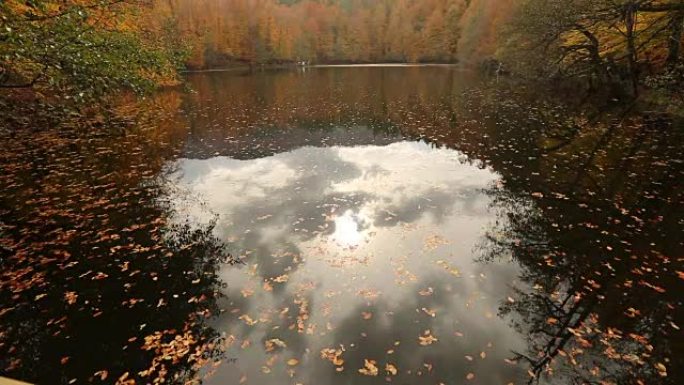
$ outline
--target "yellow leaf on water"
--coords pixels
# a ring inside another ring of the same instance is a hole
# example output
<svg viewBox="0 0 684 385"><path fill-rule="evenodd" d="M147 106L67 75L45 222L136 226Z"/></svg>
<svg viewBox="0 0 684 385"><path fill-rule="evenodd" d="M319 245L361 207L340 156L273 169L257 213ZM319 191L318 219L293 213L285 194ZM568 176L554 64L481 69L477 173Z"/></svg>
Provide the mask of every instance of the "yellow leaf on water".
<svg viewBox="0 0 684 385"><path fill-rule="evenodd" d="M265 344L265 351L268 352L275 350L275 348L285 348L288 346L282 340L278 339L272 339L265 341L264 346Z"/></svg>
<svg viewBox="0 0 684 385"><path fill-rule="evenodd" d="M289 278L290 277L286 274L279 276L273 279L273 282L280 283L284 283L288 282Z"/></svg>
<svg viewBox="0 0 684 385"><path fill-rule="evenodd" d="M287 363L290 366L295 366L299 364L299 361L298 360L293 358L293 359L288 360Z"/></svg>
<svg viewBox="0 0 684 385"><path fill-rule="evenodd" d="M321 358L325 359L333 363L333 365L340 367L344 364L344 360L340 356L344 353L342 349L337 349L327 348L322 350L321 351Z"/></svg>
<svg viewBox="0 0 684 385"><path fill-rule="evenodd" d="M252 326L259 322L254 320L248 315L246 314L243 315L238 318L238 319L242 320L244 323L250 326Z"/></svg>
<svg viewBox="0 0 684 385"><path fill-rule="evenodd" d="M430 251L434 250L440 246L449 244L449 242L444 238L438 235L431 235L426 238L424 242L424 249L428 251Z"/></svg>
<svg viewBox="0 0 684 385"><path fill-rule="evenodd" d="M79 295L75 293L77 292L70 291L68 292L66 292L64 297L66 301L69 305L72 305L77 302L78 296Z"/></svg>
<svg viewBox="0 0 684 385"><path fill-rule="evenodd" d="M438 341L438 339L432 335L430 330L426 330L423 335L418 337L420 345L425 346L431 345L433 343Z"/></svg>
<svg viewBox="0 0 684 385"><path fill-rule="evenodd" d="M432 287L428 287L427 289L419 291L419 294L422 296L429 296L433 294L434 292L433 288Z"/></svg>
<svg viewBox="0 0 684 385"><path fill-rule="evenodd" d="M461 275L460 271L456 268L452 267L447 261L443 260L439 260L435 263L451 274L457 277L461 277Z"/></svg>
<svg viewBox="0 0 684 385"><path fill-rule="evenodd" d="M102 370L95 373L94 374L94 375L99 377L101 381L103 381L107 379L108 375L108 371L106 370Z"/></svg>
<svg viewBox="0 0 684 385"><path fill-rule="evenodd" d="M376 367L376 362L377 361L373 360L364 359L364 368L357 370L362 374L368 376L377 376L379 372L379 370L377 366Z"/></svg>
<svg viewBox="0 0 684 385"><path fill-rule="evenodd" d="M665 365L659 362L655 364L656 369L658 370L658 374L662 377L667 377L667 369Z"/></svg>

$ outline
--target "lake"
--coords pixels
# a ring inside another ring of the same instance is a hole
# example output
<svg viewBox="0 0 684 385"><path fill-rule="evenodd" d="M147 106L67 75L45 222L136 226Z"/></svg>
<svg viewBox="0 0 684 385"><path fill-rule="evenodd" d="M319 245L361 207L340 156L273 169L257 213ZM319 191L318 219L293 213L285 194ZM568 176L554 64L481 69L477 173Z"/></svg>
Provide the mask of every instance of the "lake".
<svg viewBox="0 0 684 385"><path fill-rule="evenodd" d="M684 379L682 291L684 287L684 200L680 182L684 176L683 124L666 116L626 111L613 101L580 105L561 95L521 87L505 79L487 79L452 66L307 68L251 72L238 70L186 74L187 89L163 91L141 102L123 102L115 108L127 133L84 137L76 126L4 138L8 150L0 156L0 262L0 374L39 383L302 384L523 384L527 383L680 384Z"/></svg>

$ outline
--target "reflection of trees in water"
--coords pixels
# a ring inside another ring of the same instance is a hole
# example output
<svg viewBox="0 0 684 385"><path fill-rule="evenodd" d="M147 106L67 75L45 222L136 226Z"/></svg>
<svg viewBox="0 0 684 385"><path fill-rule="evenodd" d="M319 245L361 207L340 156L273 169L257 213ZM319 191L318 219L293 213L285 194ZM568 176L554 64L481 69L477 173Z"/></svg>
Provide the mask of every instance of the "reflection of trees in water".
<svg viewBox="0 0 684 385"><path fill-rule="evenodd" d="M538 289L519 292L514 304L502 306L502 312L513 314L518 328L529 337L529 352L520 352L538 378L551 368L575 382L635 382L638 377L646 383L675 383L683 377L681 334L674 325L681 327L680 304L676 296L682 283L674 271L683 271L677 256L681 255L681 192L676 190L682 175L681 123L666 116L649 116L619 111L607 116L602 105L578 107L576 114L541 93L513 98L510 91L479 85L476 90L459 83L464 79L450 71L415 74L411 71L374 69L365 71L315 71L305 76L287 73L235 79L203 77L192 82L201 92L189 103L196 112L189 118L197 127L197 136L224 149L226 132L243 147L268 137L268 129L313 126L334 122L341 127L367 126L401 131L403 135L424 139L439 145L446 144L465 153L480 166L489 166L503 176L503 185L491 191L498 209L507 215L492 229L490 241L483 245L489 259L512 255L525 269L522 279ZM272 136L272 153L293 148L299 138ZM264 127L263 136L249 136L254 127ZM331 131L321 130L320 137L332 136ZM663 364L669 376L662 378ZM201 90L216 86L216 91Z"/></svg>
<svg viewBox="0 0 684 385"><path fill-rule="evenodd" d="M0 178L0 308L0 374L43 384L103 382L112 383L127 372L126 379L150 382L156 378L164 378L166 383L183 383L194 376L203 363L220 355L218 334L206 325L207 319L219 312L216 303L222 285L216 272L222 263L231 262L221 242L214 238L211 226L199 229L185 224L168 225L169 209L161 200L156 175L175 150L172 142L178 128L171 126L159 131L140 127L123 137L93 136L85 138L73 131L41 133L30 137L2 138L10 145L0 160L7 173Z"/></svg>
<svg viewBox="0 0 684 385"><path fill-rule="evenodd" d="M655 127L652 119L635 118L628 124L624 121L614 121L606 126L598 125L574 134L573 139L551 151L531 159L524 153L509 150L490 154L492 164L508 164L504 172L504 185L489 190L494 199L494 209L507 214L490 229L487 241L483 243L484 260L492 260L511 255L525 270L520 279L534 289L518 289L515 302L502 305L501 313L514 315L514 326L529 337L528 352L518 352L518 359L529 364L532 382L560 377L573 383L676 383L682 379L683 359L680 298L682 282L675 271L681 269L681 262L675 258L681 254L682 193L673 187L682 175L682 150L674 143L681 143L681 132L668 127ZM526 160L533 165L520 167Z"/></svg>

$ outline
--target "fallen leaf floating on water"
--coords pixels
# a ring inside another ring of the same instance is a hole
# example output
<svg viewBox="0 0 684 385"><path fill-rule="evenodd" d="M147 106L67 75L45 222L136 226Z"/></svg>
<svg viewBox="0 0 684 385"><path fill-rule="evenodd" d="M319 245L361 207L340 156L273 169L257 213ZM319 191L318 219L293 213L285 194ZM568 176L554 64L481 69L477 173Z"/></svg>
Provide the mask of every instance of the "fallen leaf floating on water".
<svg viewBox="0 0 684 385"><path fill-rule="evenodd" d="M385 367L385 370L389 375L396 376L398 372L397 368L392 364L391 363L387 363Z"/></svg>
<svg viewBox="0 0 684 385"><path fill-rule="evenodd" d="M475 378L475 374L473 373L469 373L466 375L466 379L469 380L469 381L474 379Z"/></svg>
<svg viewBox="0 0 684 385"><path fill-rule="evenodd" d="M264 342L265 347L265 351L268 352L274 351L277 348L283 348L283 349L287 347L286 343L279 339L271 339Z"/></svg>
<svg viewBox="0 0 684 385"><path fill-rule="evenodd" d="M419 344L423 346L427 346L433 344L433 343L438 341L438 339L432 335L430 330L426 330L423 334L423 335L418 337L419 340Z"/></svg>
<svg viewBox="0 0 684 385"><path fill-rule="evenodd" d="M336 366L341 366L344 364L344 360L341 357L343 353L342 349L325 348L321 350L321 358L328 360Z"/></svg>
<svg viewBox="0 0 684 385"><path fill-rule="evenodd" d="M362 374L368 376L377 376L379 372L379 370L377 366L376 365L377 361L373 360L364 359L364 368L357 370Z"/></svg>
<svg viewBox="0 0 684 385"><path fill-rule="evenodd" d="M374 300L378 298L380 296L381 292L371 289L363 289L358 291L357 290L357 295L363 296L365 299L370 300Z"/></svg>
<svg viewBox="0 0 684 385"><path fill-rule="evenodd" d="M280 283L284 283L288 282L289 278L290 277L286 274L279 276L272 279L273 282Z"/></svg>
<svg viewBox="0 0 684 385"><path fill-rule="evenodd" d="M457 277L461 277L460 271L456 268L452 267L447 261L441 260L439 260L435 263L451 274Z"/></svg>
<svg viewBox="0 0 684 385"><path fill-rule="evenodd" d="M299 361L296 359L293 358L289 360L288 359L287 364L290 366L295 366L299 364Z"/></svg>
<svg viewBox="0 0 684 385"><path fill-rule="evenodd" d="M419 291L419 295L424 296L429 296L433 294L434 292L433 288L432 287L428 287L427 289Z"/></svg>
<svg viewBox="0 0 684 385"><path fill-rule="evenodd" d="M101 381L105 381L107 379L108 375L108 371L106 370L102 370L97 372L93 375L99 377Z"/></svg>
<svg viewBox="0 0 684 385"><path fill-rule="evenodd" d="M362 318L365 320L369 320L371 319L373 315L372 312L362 312Z"/></svg>
<svg viewBox="0 0 684 385"><path fill-rule="evenodd" d="M239 317L239 319L243 321L246 324L250 326L252 326L258 323L258 321L253 320L249 315L245 314Z"/></svg>
<svg viewBox="0 0 684 385"><path fill-rule="evenodd" d="M434 318L435 316L436 318L436 311L423 307L421 310L426 314Z"/></svg>
<svg viewBox="0 0 684 385"><path fill-rule="evenodd" d="M448 245L450 243L445 238L438 235L431 235L426 238L424 242L424 249L427 251L432 251L439 247L444 245Z"/></svg>
<svg viewBox="0 0 684 385"><path fill-rule="evenodd" d="M135 384L135 381L132 379L127 381L128 378L130 374L128 373L130 372L126 372L120 376L116 383L118 385L131 383L131 381L133 381L132 384Z"/></svg>
<svg viewBox="0 0 684 385"><path fill-rule="evenodd" d="M65 299L68 304L71 305L75 304L77 302L78 296L76 293L76 292L71 291L65 293Z"/></svg>
<svg viewBox="0 0 684 385"><path fill-rule="evenodd" d="M656 363L655 366L658 372L659 376L663 377L667 377L667 369L665 365L661 363Z"/></svg>

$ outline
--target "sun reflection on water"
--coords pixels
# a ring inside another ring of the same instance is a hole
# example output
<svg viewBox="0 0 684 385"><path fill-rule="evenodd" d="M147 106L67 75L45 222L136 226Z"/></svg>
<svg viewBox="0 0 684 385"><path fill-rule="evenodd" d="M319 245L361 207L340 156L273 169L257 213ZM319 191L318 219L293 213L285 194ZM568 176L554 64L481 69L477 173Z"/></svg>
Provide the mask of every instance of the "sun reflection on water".
<svg viewBox="0 0 684 385"><path fill-rule="evenodd" d="M352 210L348 210L343 215L339 216L334 219L335 231L332 235L332 240L341 247L348 248L355 248L359 246L364 239L365 235L361 228L358 215L355 215Z"/></svg>

